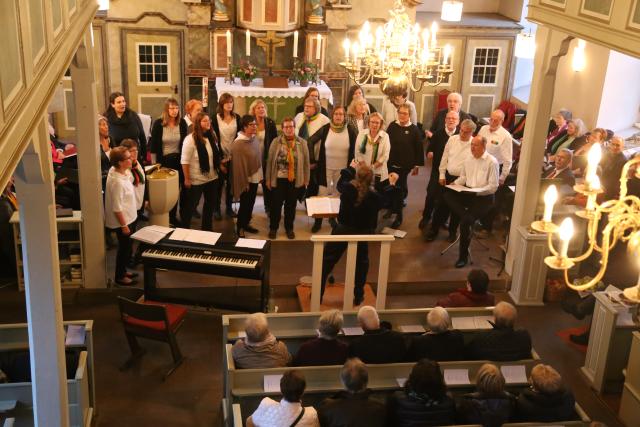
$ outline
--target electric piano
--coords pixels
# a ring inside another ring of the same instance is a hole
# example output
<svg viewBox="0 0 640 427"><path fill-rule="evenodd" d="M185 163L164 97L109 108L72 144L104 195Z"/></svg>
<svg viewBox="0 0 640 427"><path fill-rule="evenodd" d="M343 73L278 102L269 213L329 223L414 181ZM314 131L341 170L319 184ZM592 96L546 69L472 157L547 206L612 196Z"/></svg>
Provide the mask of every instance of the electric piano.
<svg viewBox="0 0 640 427"><path fill-rule="evenodd" d="M256 280L261 282L260 289L259 307L251 307L250 310L266 311L269 287L270 241L266 241L262 249L236 247L234 242L223 242L219 241L214 245L208 245L171 240L165 237L155 245L146 245L142 253L142 261L144 268L144 284L145 298L152 300L181 303L196 305L206 305L212 301L201 301L196 295L201 295L206 292L206 288L157 288L156 283L156 269L173 270ZM233 304L222 305L213 303L219 308L239 309L247 312L247 305L242 306Z"/></svg>

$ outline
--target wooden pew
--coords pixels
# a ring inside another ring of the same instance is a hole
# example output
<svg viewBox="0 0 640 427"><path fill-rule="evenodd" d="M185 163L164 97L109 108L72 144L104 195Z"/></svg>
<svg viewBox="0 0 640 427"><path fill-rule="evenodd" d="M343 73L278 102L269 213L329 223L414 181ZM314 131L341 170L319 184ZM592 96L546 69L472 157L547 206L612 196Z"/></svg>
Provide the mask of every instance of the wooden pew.
<svg viewBox="0 0 640 427"><path fill-rule="evenodd" d="M93 409L90 405L89 393L88 370L87 362L88 360L88 355L87 351L82 351L79 356L78 365L73 379L67 380L67 388L68 392L70 425L72 427L90 427L93 416ZM32 417L33 398L32 393L32 383L28 382L20 383L6 383L0 384L0 400L13 400L17 401L17 406L16 425L29 425L29 421Z"/></svg>

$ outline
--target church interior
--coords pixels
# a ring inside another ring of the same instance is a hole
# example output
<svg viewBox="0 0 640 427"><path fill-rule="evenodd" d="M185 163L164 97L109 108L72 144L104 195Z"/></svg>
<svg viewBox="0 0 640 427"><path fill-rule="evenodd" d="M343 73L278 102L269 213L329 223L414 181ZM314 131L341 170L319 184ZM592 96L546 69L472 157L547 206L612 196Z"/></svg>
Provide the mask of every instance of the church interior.
<svg viewBox="0 0 640 427"><path fill-rule="evenodd" d="M0 1L0 23L5 29L5 59L0 66L0 426L436 426L640 426L640 0L26 0ZM525 416L525 397L545 395L544 385L563 397L567 415L541 416L556 410L550 402ZM415 391L430 365L445 393ZM516 355L522 336L525 356ZM456 333L460 343L442 339ZM433 407L450 403L446 413Z"/></svg>

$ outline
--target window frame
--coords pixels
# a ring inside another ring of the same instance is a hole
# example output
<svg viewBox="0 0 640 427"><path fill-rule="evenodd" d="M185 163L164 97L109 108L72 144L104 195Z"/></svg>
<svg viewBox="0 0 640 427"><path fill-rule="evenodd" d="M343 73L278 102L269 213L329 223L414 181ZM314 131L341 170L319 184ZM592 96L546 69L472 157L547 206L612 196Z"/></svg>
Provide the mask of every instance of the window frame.
<svg viewBox="0 0 640 427"><path fill-rule="evenodd" d="M142 86L171 86L172 77L171 74L171 48L170 43L146 42L135 42L136 68L136 75L137 85ZM166 65L167 69L167 82L147 81L141 81L141 72L140 68L143 64L152 66L153 70L152 74L155 81L156 76L155 69L155 65ZM152 50L152 62L150 63L145 62L141 64L140 57L140 46L151 46ZM154 49L157 46L162 46L166 48L166 55L167 59L166 63L156 63L154 58L155 54Z"/></svg>
<svg viewBox="0 0 640 427"><path fill-rule="evenodd" d="M498 87L498 79L500 64L502 50L501 47L495 46L476 46L474 48L473 55L471 59L470 76L469 85L476 87ZM475 68L482 66L484 70L483 77L486 77L486 72L487 68L495 68L495 78L493 83L475 83L473 82ZM485 57L484 64L480 65L476 65L476 59L479 49L486 49L497 50L497 58L495 66L493 65L488 65L487 62L488 55Z"/></svg>

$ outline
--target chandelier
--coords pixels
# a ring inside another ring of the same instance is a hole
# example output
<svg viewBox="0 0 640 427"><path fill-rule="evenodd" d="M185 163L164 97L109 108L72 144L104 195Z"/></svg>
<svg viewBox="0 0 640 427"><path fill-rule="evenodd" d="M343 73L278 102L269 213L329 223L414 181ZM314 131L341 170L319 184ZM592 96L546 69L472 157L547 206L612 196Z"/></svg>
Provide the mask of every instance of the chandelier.
<svg viewBox="0 0 640 427"><path fill-rule="evenodd" d="M385 24L377 27L374 38L370 23L366 20L359 33L358 40L352 43L347 37L343 44L345 61L340 63L352 80L361 85L367 83L379 83L381 91L390 97L402 95L410 90L416 92L421 90L423 85L436 86L445 81L452 72L452 53L450 44L443 47L437 45L437 23L433 23L430 29L421 30L419 24L412 25L401 0L395 0L394 8L390 11L391 19Z"/></svg>
<svg viewBox="0 0 640 427"><path fill-rule="evenodd" d="M558 194L554 185L549 186L544 195L545 208L542 220L533 222L531 226L533 230L548 234L548 245L552 255L545 258L545 264L552 269L564 270L564 278L567 286L577 291L582 291L592 288L602 279L607 268L611 250L620 242L627 242L627 249L634 255L636 260L640 260L640 198L627 194L628 171L635 165L640 165L640 157L636 157L625 164L620 177L620 197L616 200L608 200L599 205L595 199L602 191L596 170L602 154L600 145L595 143L588 153L588 164L585 176L585 183L574 186L574 190L587 197L586 209L576 212L576 215L588 221L587 227L588 247L583 254L573 257L567 256L568 246L573 234L573 222L571 218L565 218L559 227L551 221L553 206L557 200ZM593 279L579 286L569 281L568 270L576 264L590 257L594 251L600 254L600 269ZM627 299L640 304L640 277L637 285L624 290L624 295ZM597 239L600 220L606 215L606 222L601 233L601 239ZM554 234L559 234L560 246L559 252L554 248L553 239ZM635 173L640 179L640 168Z"/></svg>

